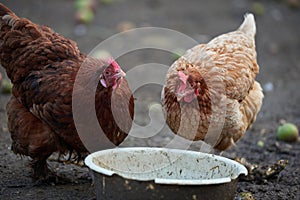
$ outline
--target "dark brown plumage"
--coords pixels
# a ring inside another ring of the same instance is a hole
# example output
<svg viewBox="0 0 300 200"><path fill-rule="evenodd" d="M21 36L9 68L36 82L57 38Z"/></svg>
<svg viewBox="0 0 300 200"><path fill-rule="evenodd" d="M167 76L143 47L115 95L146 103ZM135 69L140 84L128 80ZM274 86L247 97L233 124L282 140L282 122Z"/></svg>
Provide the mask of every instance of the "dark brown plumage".
<svg viewBox="0 0 300 200"><path fill-rule="evenodd" d="M88 152L77 132L74 122L72 110L72 97L75 80L79 69L84 61L87 71L81 82L93 83L77 88L75 95L83 105L88 104L94 100L97 118L103 131L112 143L119 145L126 137L131 127L133 116L134 103L132 94L124 77L124 73L114 60L101 60L93 58L89 58L84 54L80 53L75 42L56 33L50 28L32 23L30 20L18 17L4 5L0 4L0 60L13 84L13 94L7 106L8 125L12 140L12 150L18 154L29 156L33 159L34 178L47 178L48 174L46 159L54 152L64 153L69 152L76 152L78 159L83 158ZM111 109L113 95L113 104L120 108L118 112L118 120L122 122L122 130L117 123ZM84 94L92 85L96 85L94 98L90 98Z"/></svg>

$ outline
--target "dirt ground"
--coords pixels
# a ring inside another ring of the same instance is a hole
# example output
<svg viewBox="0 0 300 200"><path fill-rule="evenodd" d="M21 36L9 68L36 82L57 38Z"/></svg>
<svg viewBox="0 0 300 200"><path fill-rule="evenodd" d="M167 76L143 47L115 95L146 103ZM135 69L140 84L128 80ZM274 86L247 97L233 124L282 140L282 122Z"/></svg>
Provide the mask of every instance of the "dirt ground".
<svg viewBox="0 0 300 200"><path fill-rule="evenodd" d="M95 19L88 25L86 34L82 36L75 34L75 17L74 1L68 0L54 0L50 1L34 0L21 1L11 0L0 0L20 16L28 18L37 23L48 25L56 31L78 42L79 47L82 51L87 53L103 40L116 33L126 24L135 27L152 26L168 28L179 31L190 36L199 41L204 41L222 33L235 29L241 23L243 14L249 11L255 11L257 24L257 41L258 62L260 66L260 73L257 78L264 88L265 99L262 109L254 125L238 143L222 155L231 158L245 158L250 164L257 164L262 173L268 166L272 166L280 160L288 160L287 166L271 177L263 177L263 174L254 174L251 180L244 178L239 182L237 192L237 199L240 199L240 194L244 192L250 192L255 199L300 199L300 143L286 143L275 140L275 134L280 121L285 120L293 123L300 127L300 88L300 8L291 8L291 2L298 1L278 0L263 0L259 1L243 0L214 0L210 1L202 0L143 0L123 0L99 1L96 11ZM63 184L36 185L31 182L28 158L14 155L10 149L10 136L7 130L7 119L5 107L10 95L0 94L0 199L31 199L95 199L94 189L87 169L75 166L49 161L51 168L57 173L73 181ZM150 53L146 51L141 54L133 54L126 58L127 66L133 66L139 63L147 63L149 60L171 64L172 58L164 59L165 54L161 52ZM156 102L159 98L159 90L162 88L152 87L153 92L140 92L141 99L148 99L150 94ZM140 121L147 121L147 115L140 114ZM132 142L131 146L137 146L141 144ZM0 72L5 72L0 67Z"/></svg>

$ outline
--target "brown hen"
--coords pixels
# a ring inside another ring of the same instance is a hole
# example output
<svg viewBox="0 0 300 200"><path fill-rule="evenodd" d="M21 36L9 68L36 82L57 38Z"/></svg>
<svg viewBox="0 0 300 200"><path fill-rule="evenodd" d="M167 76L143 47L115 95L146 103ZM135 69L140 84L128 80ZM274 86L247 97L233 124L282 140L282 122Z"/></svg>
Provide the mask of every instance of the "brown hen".
<svg viewBox="0 0 300 200"><path fill-rule="evenodd" d="M13 84L13 94L7 106L8 125L12 141L12 149L15 153L32 157L33 177L40 179L48 178L47 158L54 152L66 153L75 151L77 159L82 159L88 152L77 132L73 118L72 105L72 93L78 98L77 102L83 105L89 104L93 105L96 112L96 119L108 139L115 145L119 145L126 137L131 127L133 116L134 103L132 94L125 79L125 74L113 59L103 60L88 57L84 54L80 53L75 42L56 33L51 29L45 26L34 24L30 20L18 17L4 5L0 4L0 60ZM81 77L77 90L73 91L76 76L83 62L86 69ZM122 120L122 127L116 122L112 110L112 95L118 109L117 118ZM93 98L85 95L88 90L95 90ZM90 132L85 132L87 138L94 135L93 130L89 127ZM100 138L91 138L92 141L96 141ZM88 119L90 116L81 116Z"/></svg>
<svg viewBox="0 0 300 200"><path fill-rule="evenodd" d="M255 40L256 28L253 14L247 14L243 23L236 31L231 32L218 36L206 44L201 44L196 46L189 50L172 65L167 73L163 95L163 105L167 124L173 132L189 140L203 140L208 143L216 149L222 151L228 148L244 135L246 131L255 120L262 104L263 95L261 85L254 80L259 71L259 67L256 59Z"/></svg>

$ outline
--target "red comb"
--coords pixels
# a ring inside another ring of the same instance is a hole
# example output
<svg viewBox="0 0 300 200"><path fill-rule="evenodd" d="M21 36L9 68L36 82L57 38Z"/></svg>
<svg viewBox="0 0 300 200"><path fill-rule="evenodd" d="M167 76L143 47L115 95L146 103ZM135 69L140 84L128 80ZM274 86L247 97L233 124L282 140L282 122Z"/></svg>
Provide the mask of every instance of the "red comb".
<svg viewBox="0 0 300 200"><path fill-rule="evenodd" d="M178 71L178 74L179 78L182 82L186 83L187 79L188 79L188 75L187 75L183 72L182 71Z"/></svg>
<svg viewBox="0 0 300 200"><path fill-rule="evenodd" d="M110 58L107 60L108 64L113 66L115 70L120 68L120 67L116 61L111 57L112 58Z"/></svg>

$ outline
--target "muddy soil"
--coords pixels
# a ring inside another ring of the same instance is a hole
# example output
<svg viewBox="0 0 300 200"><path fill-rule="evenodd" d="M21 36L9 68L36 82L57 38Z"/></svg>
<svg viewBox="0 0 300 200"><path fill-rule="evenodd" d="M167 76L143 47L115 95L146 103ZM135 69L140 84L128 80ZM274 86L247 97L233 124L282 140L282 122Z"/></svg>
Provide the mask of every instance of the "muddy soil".
<svg viewBox="0 0 300 200"><path fill-rule="evenodd" d="M257 24L257 45L258 59L261 69L257 78L265 90L264 104L255 124L236 145L222 155L231 158L245 158L249 164L256 164L262 173L254 174L251 179L244 178L239 182L236 196L239 200L242 193L249 193L255 199L300 199L300 143L286 143L276 140L276 130L282 120L294 123L300 128L300 94L299 90L300 82L300 9L292 8L290 2L298 2L296 1L280 0L258 1L259 3L249 0L215 0L211 1L199 0L182 1L178 0L143 0L122 0L100 1L96 9L95 18L86 28L86 32L82 37L75 33L75 17L74 1L68 0L54 0L50 1L34 0L21 1L11 0L0 0L20 16L28 18L37 23L48 25L61 34L78 42L79 47L82 51L87 53L103 40L120 31L121 27L127 26L136 27L152 26L168 28L182 32L201 42L206 41L217 35L235 29L241 23L243 14L249 11L255 11ZM69 180L58 184L34 184L30 177L29 159L15 155L10 149L11 140L7 128L7 119L5 107L10 95L0 94L0 199L73 199L95 199L94 188L87 168L83 168L72 164L58 163L49 159L50 169ZM170 64L174 58L164 52L158 51L143 51L124 56L125 70L129 70L131 66L152 61ZM158 101L161 87L154 86L142 88L136 95L142 100ZM269 177L264 177L264 173L268 167L275 165L279 160L287 160L288 164ZM141 112L138 118L140 124L147 123L149 117L147 113ZM139 144L140 141L128 140L131 146L141 146L149 143ZM161 139L155 139L151 146L160 146ZM0 67L0 71L4 74L4 70Z"/></svg>

